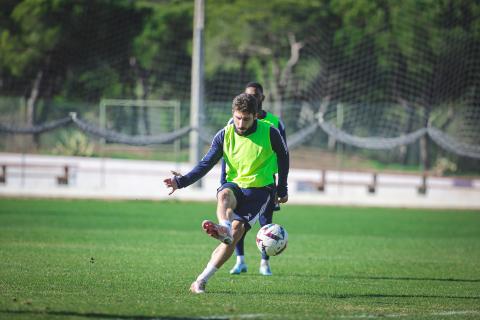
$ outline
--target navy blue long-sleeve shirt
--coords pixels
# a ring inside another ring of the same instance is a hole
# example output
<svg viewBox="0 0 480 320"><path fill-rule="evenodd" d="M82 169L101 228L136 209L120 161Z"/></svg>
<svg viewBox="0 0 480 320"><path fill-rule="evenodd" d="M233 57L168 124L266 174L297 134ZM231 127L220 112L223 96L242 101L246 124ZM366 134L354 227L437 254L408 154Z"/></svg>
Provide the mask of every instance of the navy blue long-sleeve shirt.
<svg viewBox="0 0 480 320"><path fill-rule="evenodd" d="M207 153L201 160L190 172L183 176L177 176L175 179L179 188L184 188L194 183L208 173L213 167L223 156L223 148L225 132L224 128L217 132ZM288 194L287 182L289 167L289 155L287 146L278 129L270 126L270 139L273 151L276 152L278 164L278 177L277 190L278 196L283 197ZM257 125L257 121L256 119L252 126L244 135L248 135L256 131Z"/></svg>

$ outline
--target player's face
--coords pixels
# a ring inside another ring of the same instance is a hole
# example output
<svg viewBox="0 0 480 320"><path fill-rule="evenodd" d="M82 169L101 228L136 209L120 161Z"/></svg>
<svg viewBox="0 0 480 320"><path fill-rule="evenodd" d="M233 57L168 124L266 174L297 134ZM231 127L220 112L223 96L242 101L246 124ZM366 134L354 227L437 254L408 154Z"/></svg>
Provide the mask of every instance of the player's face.
<svg viewBox="0 0 480 320"><path fill-rule="evenodd" d="M261 107L264 99L265 98L261 91L259 90L255 87L248 87L245 89L245 93L252 95L256 98L258 102L258 106Z"/></svg>
<svg viewBox="0 0 480 320"><path fill-rule="evenodd" d="M233 116L234 123L235 127L236 130L239 135L243 135L250 128L251 128L257 116L246 112L234 111Z"/></svg>

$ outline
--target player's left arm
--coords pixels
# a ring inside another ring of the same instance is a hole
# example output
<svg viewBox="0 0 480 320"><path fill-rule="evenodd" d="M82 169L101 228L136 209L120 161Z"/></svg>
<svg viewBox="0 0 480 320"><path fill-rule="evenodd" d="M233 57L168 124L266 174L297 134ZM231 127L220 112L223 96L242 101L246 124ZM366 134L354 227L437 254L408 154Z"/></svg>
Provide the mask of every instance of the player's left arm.
<svg viewBox="0 0 480 320"><path fill-rule="evenodd" d="M289 170L289 153L287 145L280 133L281 132L277 129L271 126L270 131L270 139L273 151L277 154L278 172L278 177L277 190L278 202L283 203L288 202L288 184L287 182Z"/></svg>
<svg viewBox="0 0 480 320"><path fill-rule="evenodd" d="M220 183L221 185L225 184L227 182L226 179L226 164L224 159L222 158L221 162L221 166Z"/></svg>

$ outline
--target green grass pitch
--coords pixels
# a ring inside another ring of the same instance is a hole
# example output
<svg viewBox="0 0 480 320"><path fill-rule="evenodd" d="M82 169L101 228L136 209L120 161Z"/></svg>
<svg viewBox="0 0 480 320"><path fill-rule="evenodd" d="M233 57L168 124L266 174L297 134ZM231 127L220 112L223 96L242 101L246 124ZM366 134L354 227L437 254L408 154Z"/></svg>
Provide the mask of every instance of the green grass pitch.
<svg viewBox="0 0 480 320"><path fill-rule="evenodd" d="M0 319L338 319L389 318L412 319L480 319L480 211L358 208L285 205L280 212L275 214L274 221L285 226L289 234L289 245L283 254L271 259L273 276L265 277L258 274L259 254L254 242L257 225L247 237L246 257L249 268L247 273L233 277L227 273L234 263L233 258L209 281L206 295L191 295L188 290L191 283L203 269L217 241L201 232L200 224L203 219L214 219L215 203L122 201L0 199Z"/></svg>

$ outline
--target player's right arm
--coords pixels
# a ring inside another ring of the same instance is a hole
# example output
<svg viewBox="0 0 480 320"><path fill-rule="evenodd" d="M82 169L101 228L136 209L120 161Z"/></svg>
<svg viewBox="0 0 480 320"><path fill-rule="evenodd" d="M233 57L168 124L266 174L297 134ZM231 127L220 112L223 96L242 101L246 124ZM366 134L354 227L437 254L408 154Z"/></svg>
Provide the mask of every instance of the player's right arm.
<svg viewBox="0 0 480 320"><path fill-rule="evenodd" d="M223 154L223 145L225 130L223 129L218 131L213 140L210 148L206 154L201 160L190 172L185 175L181 175L177 173L172 171L174 177L163 180L167 188L172 188L172 191L168 194L172 194L175 190L180 188L184 188L194 183L200 179L209 172L216 163L222 158Z"/></svg>
<svg viewBox="0 0 480 320"><path fill-rule="evenodd" d="M226 183L226 164L223 158L221 161L221 168L220 181L220 185L222 185ZM233 118L229 118L231 119L227 122L227 126L228 125L233 123Z"/></svg>

